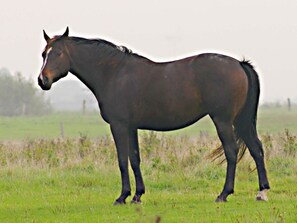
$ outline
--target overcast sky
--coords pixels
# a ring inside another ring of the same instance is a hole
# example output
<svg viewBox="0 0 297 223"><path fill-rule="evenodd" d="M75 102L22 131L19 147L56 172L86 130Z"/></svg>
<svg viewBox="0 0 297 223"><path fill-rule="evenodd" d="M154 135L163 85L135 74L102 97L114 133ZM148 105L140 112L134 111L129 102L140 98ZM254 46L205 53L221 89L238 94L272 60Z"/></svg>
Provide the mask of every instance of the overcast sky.
<svg viewBox="0 0 297 223"><path fill-rule="evenodd" d="M261 100L267 101L290 98L297 99L297 55L297 0L210 0L206 1L196 0L183 1L161 0L152 0L148 1L134 0L117 1L113 0L98 1L64 1L60 0L42 1L28 1L6 0L1 2L0 23L0 67L6 67L13 73L18 71L28 77L37 78L42 62L41 54L45 44L42 33L44 28L50 36L61 34L65 31L67 25L70 29L70 36L79 36L89 38L104 38L117 44L126 46L135 52L156 61L164 61L176 59L204 52L216 52L230 55L238 59L246 58L251 60L256 67L261 79L262 91Z"/></svg>

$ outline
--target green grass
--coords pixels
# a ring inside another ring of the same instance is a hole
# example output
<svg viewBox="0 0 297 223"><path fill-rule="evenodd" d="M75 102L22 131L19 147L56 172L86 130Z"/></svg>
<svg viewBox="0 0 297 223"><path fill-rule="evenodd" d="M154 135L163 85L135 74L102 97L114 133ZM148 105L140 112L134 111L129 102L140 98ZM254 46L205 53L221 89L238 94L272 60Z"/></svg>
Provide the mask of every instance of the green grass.
<svg viewBox="0 0 297 223"><path fill-rule="evenodd" d="M61 136L61 124L63 125L64 133L64 137L73 138L83 135L93 138L104 136L111 133L108 124L103 121L99 114L95 113L88 114L84 116L78 113L59 113L54 115L35 117L0 117L0 140L18 140L42 138L54 139ZM274 134L282 132L286 129L293 133L297 133L297 111L294 106L292 112L284 108L271 108L273 109L263 108L259 110L258 127L259 132L263 134L269 133L270 134ZM167 135L175 134L173 135L179 134L192 136L203 135L207 134L213 136L217 134L215 128L209 117L207 116L191 126L177 131L163 133Z"/></svg>
<svg viewBox="0 0 297 223"><path fill-rule="evenodd" d="M263 134L266 133L277 133L284 132L285 129L287 129L291 132L296 134L297 132L297 108L295 107L290 111L289 111L285 108L279 107L281 108L273 108L271 109L267 108L263 108L259 110L258 121L258 128L259 132Z"/></svg>
<svg viewBox="0 0 297 223"><path fill-rule="evenodd" d="M269 194L270 202L255 202L255 182L237 182L236 194L230 197L228 203L224 204L215 203L214 199L219 189L217 184L222 185L222 179L212 180L202 179L184 176L183 180L177 180L172 174L168 174L157 181L151 176L146 177L147 192L143 197L143 205L134 205L112 206L115 196L120 192L118 176L115 172L108 173L100 169L89 172L82 170L36 170L32 171L24 170L16 170L12 172L8 170L1 170L1 187L0 222L155 222L159 216L162 222L296 222L297 218L296 213L296 188L293 179L282 179L287 181L286 191L282 186L283 182L273 180L274 189Z"/></svg>
<svg viewBox="0 0 297 223"><path fill-rule="evenodd" d="M142 134L140 142L141 146L142 170L147 190L144 196L142 205L133 205L129 204L115 207L111 205L121 190L120 176L117 164L115 148L111 137L93 139L83 136L77 139L27 140L20 142L3 142L0 147L0 222L159 222L192 222L297 222L296 208L297 190L296 186L297 168L297 136L287 132L276 136L263 135L263 142L266 149L266 161L272 190L268 194L270 200L266 202L256 202L255 197L257 193L257 173L251 171L255 167L248 153L238 165L235 188L235 194L229 197L227 203L215 203L214 200L223 187L225 172L225 165L219 166L205 158L209 151L218 144L216 137L189 137L147 133ZM132 173L130 169L133 193L135 189Z"/></svg>
<svg viewBox="0 0 297 223"><path fill-rule="evenodd" d="M269 180L272 188L268 194L269 202L255 202L257 191L257 172L251 172L255 166L248 153L238 165L235 186L235 194L229 197L227 203L218 204L213 202L223 187L225 175L225 165L219 166L206 159L207 154L219 145L213 125L208 116L189 128L169 133L155 133L144 131L140 133L140 141L143 175L146 186L146 194L142 197L143 205L135 205L111 206L121 190L120 174L117 163L116 152L107 124L103 122L97 114L90 114L83 116L73 113L56 114L42 117L20 117L14 118L0 117L0 222L193 222L297 222L297 189L296 185L297 173L297 112L294 110L290 112L282 108L261 109L259 113L258 127L264 147ZM133 194L135 189L134 177L130 169ZM64 127L64 139L60 138L62 122Z"/></svg>
<svg viewBox="0 0 297 223"><path fill-rule="evenodd" d="M109 126L102 120L99 114L89 114L84 116L77 113L60 113L52 115L33 117L0 117L0 140L21 140L25 139L46 138L56 138L61 136L61 126L63 126L64 136L69 137L78 137L81 135L87 135L91 137L95 137L102 136L107 134L109 130Z"/></svg>

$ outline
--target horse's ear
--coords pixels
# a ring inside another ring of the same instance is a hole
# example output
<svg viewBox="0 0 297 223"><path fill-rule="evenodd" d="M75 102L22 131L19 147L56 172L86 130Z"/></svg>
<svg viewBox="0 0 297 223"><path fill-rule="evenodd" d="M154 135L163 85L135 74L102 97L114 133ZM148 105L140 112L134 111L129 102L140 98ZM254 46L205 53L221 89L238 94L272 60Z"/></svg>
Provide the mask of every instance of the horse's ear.
<svg viewBox="0 0 297 223"><path fill-rule="evenodd" d="M45 30L43 30L44 39L45 39L47 43L50 39L50 37L46 34Z"/></svg>
<svg viewBox="0 0 297 223"><path fill-rule="evenodd" d="M68 37L69 33L69 27L67 26L66 30L62 36L64 37Z"/></svg>

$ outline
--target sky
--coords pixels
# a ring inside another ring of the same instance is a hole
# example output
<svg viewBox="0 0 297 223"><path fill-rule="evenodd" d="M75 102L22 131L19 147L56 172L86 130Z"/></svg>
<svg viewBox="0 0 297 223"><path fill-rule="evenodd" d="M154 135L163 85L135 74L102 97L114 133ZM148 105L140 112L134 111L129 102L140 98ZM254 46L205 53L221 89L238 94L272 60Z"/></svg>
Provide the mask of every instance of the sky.
<svg viewBox="0 0 297 223"><path fill-rule="evenodd" d="M7 0L1 2L0 21L0 68L6 67L11 73L21 72L25 76L37 79L42 63L41 54L45 46L42 32L44 28L49 36L62 34L68 25L70 30L70 36L78 36L88 38L102 38L119 45L124 45L136 52L155 61L168 61L207 52L214 52L230 55L240 60L244 58L251 60L260 76L262 92L261 101L285 100L289 97L297 101L297 55L297 0L210 0L206 1L198 0L179 1L165 0L152 0L148 1L136 0L117 1L113 0L81 1L57 0L45 1L29 0L25 1ZM71 79L71 74L65 77Z"/></svg>

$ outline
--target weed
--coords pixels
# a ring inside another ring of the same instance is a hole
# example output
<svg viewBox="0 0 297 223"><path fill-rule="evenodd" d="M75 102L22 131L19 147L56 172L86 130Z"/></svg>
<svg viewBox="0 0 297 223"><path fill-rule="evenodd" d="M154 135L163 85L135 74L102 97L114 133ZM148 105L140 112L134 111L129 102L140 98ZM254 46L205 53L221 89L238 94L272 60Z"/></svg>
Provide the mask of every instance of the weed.
<svg viewBox="0 0 297 223"><path fill-rule="evenodd" d="M293 156L295 157L297 153L297 136L290 133L288 129L286 129L285 132L284 136L282 138L284 145L284 149L285 153L289 156Z"/></svg>

